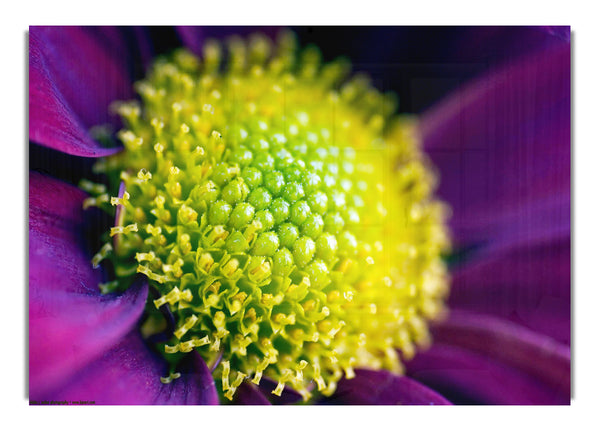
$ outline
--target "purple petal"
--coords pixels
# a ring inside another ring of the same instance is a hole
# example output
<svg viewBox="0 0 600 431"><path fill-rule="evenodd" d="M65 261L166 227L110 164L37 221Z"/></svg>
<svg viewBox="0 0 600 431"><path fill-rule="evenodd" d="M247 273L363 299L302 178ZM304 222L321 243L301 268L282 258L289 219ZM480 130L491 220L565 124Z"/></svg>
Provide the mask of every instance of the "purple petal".
<svg viewBox="0 0 600 431"><path fill-rule="evenodd" d="M458 36L451 40L447 49L456 61L466 62L475 60L492 62L497 64L512 60L536 51L540 51L557 44L570 41L570 26L467 26L454 29Z"/></svg>
<svg viewBox="0 0 600 431"><path fill-rule="evenodd" d="M235 401L237 404L250 405L269 405L271 404L266 397L257 386L252 383L246 382L239 386L235 394Z"/></svg>
<svg viewBox="0 0 600 431"><path fill-rule="evenodd" d="M93 269L88 255L82 245L83 221L82 200L86 197L83 192L65 183L34 173L30 173L29 184L29 340L30 392L33 397L59 384L117 341L135 325L144 308L147 292L147 285L135 285L122 295L101 295L97 284L102 281L100 271Z"/></svg>
<svg viewBox="0 0 600 431"><path fill-rule="evenodd" d="M541 26L540 29L545 32L566 42L570 42L570 36L571 30L569 26Z"/></svg>
<svg viewBox="0 0 600 431"><path fill-rule="evenodd" d="M568 235L570 224L570 45L562 44L476 81L457 92L423 115L421 126L425 147L441 174L439 195L451 204L453 211L451 225L458 247L496 244L505 246L515 242L538 241L542 238Z"/></svg>
<svg viewBox="0 0 600 431"><path fill-rule="evenodd" d="M206 40L205 28L197 26L178 26L176 30L184 45L192 51L198 55L202 55L202 48L205 38Z"/></svg>
<svg viewBox="0 0 600 431"><path fill-rule="evenodd" d="M433 334L436 341L461 347L490 356L512 367L517 368L555 387L567 395L570 395L570 350L568 346L558 342L551 338L498 318L473 313L454 310L446 321L435 328Z"/></svg>
<svg viewBox="0 0 600 431"><path fill-rule="evenodd" d="M165 364L151 353L143 343L137 331L133 331L104 353L101 357L79 373L65 386L52 393L51 398L61 400L77 400L92 401L96 404L118 405L123 404L131 405L162 404L218 404L218 397L213 379L206 365L197 353L188 354L178 371L182 375L168 384L163 384L159 377L168 375Z"/></svg>
<svg viewBox="0 0 600 431"><path fill-rule="evenodd" d="M470 310L505 318L566 343L570 343L571 291L570 242L568 239L532 247L512 249L480 259L473 260L453 271L449 305L451 309L456 308Z"/></svg>
<svg viewBox="0 0 600 431"><path fill-rule="evenodd" d="M449 319L433 328L434 344L432 348L419 354L407 364L408 374L437 388L448 388L453 387L465 395L486 403L509 404L561 404L568 403L570 398L570 348L550 338L501 319L465 312L453 311Z"/></svg>
<svg viewBox="0 0 600 431"><path fill-rule="evenodd" d="M352 379L342 379L339 383L336 391L333 395L322 400L322 404L376 405L446 405L450 403L439 394L408 377L395 375L386 371L361 370L356 370L356 376Z"/></svg>
<svg viewBox="0 0 600 431"><path fill-rule="evenodd" d="M459 220L452 224L458 231L458 236L482 248L477 251L477 256L482 257L517 247L535 247L553 240L570 239L570 185L567 181L561 190L555 190L553 195L536 197L527 202L500 205L490 202L488 209L475 210L479 214L478 218L469 218L470 226L459 226Z"/></svg>
<svg viewBox="0 0 600 431"><path fill-rule="evenodd" d="M407 372L409 376L438 391L456 403L465 404L526 405L542 405L569 404L569 397L556 388L546 386L530 376L516 369L510 367L489 357L459 347L451 346L436 342L430 349L419 354L407 364Z"/></svg>
<svg viewBox="0 0 600 431"><path fill-rule="evenodd" d="M85 240L82 236L84 229L84 211L81 204L86 197L83 191L69 184L35 172L29 172L29 220L30 242L29 254L30 260L30 279L43 282L30 285L33 294L44 290L54 290L72 293L93 294L98 292L98 282L102 281L100 271L92 271L91 256L85 246Z"/></svg>
<svg viewBox="0 0 600 431"><path fill-rule="evenodd" d="M283 390L280 396L273 394L272 391L276 389L277 383L273 380L267 377L263 377L260 382L258 388L270 403L276 405L283 405L294 404L303 400L301 394L286 385Z"/></svg>
<svg viewBox="0 0 600 431"><path fill-rule="evenodd" d="M103 148L89 136L88 131L92 126L109 124L118 125L118 118L109 115L109 104L117 100L126 100L133 97L132 81L137 68L142 68L135 62L139 59L136 50L129 50L125 34L129 29L110 27L39 27L30 27L29 40L29 96L30 100L29 125L29 139L37 143L70 154L89 157L98 157L114 153L120 148ZM136 36L141 36L137 30Z"/></svg>

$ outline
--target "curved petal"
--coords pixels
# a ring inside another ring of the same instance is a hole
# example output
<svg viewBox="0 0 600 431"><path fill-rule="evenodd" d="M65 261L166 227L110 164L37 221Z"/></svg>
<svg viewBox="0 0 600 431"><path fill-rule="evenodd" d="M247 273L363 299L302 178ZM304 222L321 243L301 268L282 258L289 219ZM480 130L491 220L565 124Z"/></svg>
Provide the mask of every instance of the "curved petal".
<svg viewBox="0 0 600 431"><path fill-rule="evenodd" d="M479 259L474 259L467 264L456 268L452 275L452 287L448 303L451 309L455 308L475 311L508 319L568 344L570 340L571 324L571 267L570 263L571 251L569 239L529 247L512 249Z"/></svg>
<svg viewBox="0 0 600 431"><path fill-rule="evenodd" d="M59 384L117 341L135 325L144 308L148 286L140 284L131 288L122 295L101 295L98 287L101 277L100 270L94 270L82 244L82 231L83 217L82 202L86 194L72 186L36 173L30 173L29 184L29 336L30 394L35 396Z"/></svg>
<svg viewBox="0 0 600 431"><path fill-rule="evenodd" d="M257 386L249 382L245 382L239 386L236 392L235 397L235 401L237 404L250 405L272 405L266 397Z"/></svg>
<svg viewBox="0 0 600 431"><path fill-rule="evenodd" d="M70 293L92 294L99 293L98 282L102 281L100 271L92 270L91 257L85 247L84 228L84 211L82 205L86 195L83 191L69 184L35 172L29 172L29 222L30 244L29 250L30 266L30 281L39 281L43 283L31 283L31 293L36 294L42 290L59 291Z"/></svg>
<svg viewBox="0 0 600 431"><path fill-rule="evenodd" d="M569 347L550 338L517 325L494 317L462 311L453 310L448 320L434 328L433 335L436 341L461 347L490 356L514 368L519 369L543 381L547 384L555 387L566 395L570 395L570 351Z"/></svg>
<svg viewBox="0 0 600 431"><path fill-rule="evenodd" d="M234 401L238 404L259 405L265 404L274 405L288 405L298 403L302 401L302 395L290 387L285 386L280 396L272 393L277 386L276 382L266 377L262 377L259 386L247 381L242 384L236 392Z"/></svg>
<svg viewBox="0 0 600 431"><path fill-rule="evenodd" d="M445 393L454 390L476 402L499 404L569 404L570 394L570 349L552 339L501 319L465 312L453 311L447 321L433 328L434 345L431 349L420 353L406 365L409 375Z"/></svg>
<svg viewBox="0 0 600 431"><path fill-rule="evenodd" d="M459 404L527 405L542 405L569 404L569 399L556 388L548 387L537 380L520 371L488 357L469 350L436 342L430 349L419 354L407 364L407 374L413 378L444 395L452 402Z"/></svg>
<svg viewBox="0 0 600 431"><path fill-rule="evenodd" d="M140 31L127 28L103 27L36 27L30 27L29 40L29 139L37 143L69 154L90 157L98 157L114 153L121 148L104 148L89 136L88 131L91 127L109 124L118 125L118 118L109 115L109 104L117 100L126 100L133 97L133 79L142 69L137 49L129 49L129 41L143 36ZM145 47L141 52L147 52L147 44L134 44Z"/></svg>
<svg viewBox="0 0 600 431"><path fill-rule="evenodd" d="M553 240L570 240L570 185L567 180L559 189L554 190L552 195L541 196L549 192L539 190L537 196L528 201L498 204L497 202L489 202L489 208L476 210L478 214L477 218L468 218L469 226L457 226L462 222L458 219L453 225L458 231L459 240L468 241L468 245L473 245L477 256L483 258L509 249L535 247Z"/></svg>
<svg viewBox="0 0 600 431"><path fill-rule="evenodd" d="M168 384L163 384L159 377L168 375L166 365L151 353L143 343L138 331L132 331L103 355L71 379L69 383L51 394L52 398L60 400L92 401L96 404L106 404L110 405L133 404L139 405L154 404L218 404L218 397L213 379L206 365L197 353L188 355L178 370L181 376Z"/></svg>
<svg viewBox="0 0 600 431"><path fill-rule="evenodd" d="M418 382L408 377L395 375L386 371L375 371L358 369L353 379L342 379L338 384L336 392L330 397L324 398L320 403L325 404L373 405L445 405L450 404L446 399L434 391L422 385Z"/></svg>
<svg viewBox="0 0 600 431"><path fill-rule="evenodd" d="M458 247L500 245L536 241L541 238L569 235L570 223L570 44L561 44L474 82L458 91L422 116L421 129L425 147L441 175L439 195L453 206L453 216L450 221Z"/></svg>
<svg viewBox="0 0 600 431"><path fill-rule="evenodd" d="M205 31L204 27L194 26L178 26L176 30L184 45L197 55L202 55L202 50L203 42L206 38Z"/></svg>
<svg viewBox="0 0 600 431"><path fill-rule="evenodd" d="M294 404L303 400L301 394L286 385L283 390L280 396L275 395L271 392L277 387L277 382L267 377L263 377L260 382L258 389L266 398L271 404L278 405L282 405Z"/></svg>

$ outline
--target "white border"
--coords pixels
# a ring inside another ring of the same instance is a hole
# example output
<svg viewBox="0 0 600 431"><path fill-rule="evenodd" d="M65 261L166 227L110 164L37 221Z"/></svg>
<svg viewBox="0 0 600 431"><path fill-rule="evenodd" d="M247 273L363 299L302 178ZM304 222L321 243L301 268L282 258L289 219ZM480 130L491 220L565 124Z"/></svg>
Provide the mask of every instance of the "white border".
<svg viewBox="0 0 600 431"><path fill-rule="evenodd" d="M350 2L330 2L310 0L300 2L258 1L243 2L157 1L131 2L104 0L97 2L67 1L24 2L4 12L0 28L2 44L1 80L2 156L1 178L2 248L2 290L2 396L0 404L6 426L17 422L26 429L103 429L118 423L120 428L168 428L197 427L201 429L272 429L285 431L310 428L368 430L382 427L394 429L503 429L588 429L587 424L598 423L598 337L595 330L599 327L596 307L600 304L598 274L600 231L598 202L600 197L598 119L599 81L597 13L582 6L584 2L504 0L500 2L463 1L421 2L417 5L377 0L350 6ZM118 25L223 24L292 25L296 24L393 25L571 25L573 32L573 86L574 266L574 338L573 361L575 397L571 407L479 407L423 408L347 407L307 408L183 407L83 408L65 410L61 408L30 408L25 397L23 380L27 364L25 353L26 333L13 328L24 327L27 303L22 289L26 284L25 265L26 215L26 134L24 89L27 63L25 33L32 24L113 24Z"/></svg>

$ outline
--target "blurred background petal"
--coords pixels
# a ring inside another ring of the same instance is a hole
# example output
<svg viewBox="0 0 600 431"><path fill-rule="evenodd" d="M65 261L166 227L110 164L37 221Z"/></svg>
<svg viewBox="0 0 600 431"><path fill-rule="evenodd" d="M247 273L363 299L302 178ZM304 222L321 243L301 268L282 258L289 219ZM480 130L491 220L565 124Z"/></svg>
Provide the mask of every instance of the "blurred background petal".
<svg viewBox="0 0 600 431"><path fill-rule="evenodd" d="M570 45L562 44L479 79L457 91L421 117L421 125L425 147L440 173L439 195L452 206L450 224L454 239L455 254L452 261L453 280L449 308L460 308L492 314L506 318L566 343L570 343L570 210Z"/></svg>
<svg viewBox="0 0 600 431"><path fill-rule="evenodd" d="M421 116L421 129L425 148L440 172L439 195L451 204L454 213L450 222L458 248L471 245L500 247L521 240L566 236L570 235L570 45L562 45L480 79L452 94L438 105Z"/></svg>

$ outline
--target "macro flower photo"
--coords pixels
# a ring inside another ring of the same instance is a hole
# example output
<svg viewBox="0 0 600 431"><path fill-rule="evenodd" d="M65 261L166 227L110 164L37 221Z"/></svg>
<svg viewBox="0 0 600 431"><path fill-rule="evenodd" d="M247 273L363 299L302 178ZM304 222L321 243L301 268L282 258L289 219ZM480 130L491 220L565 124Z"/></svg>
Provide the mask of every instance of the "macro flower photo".
<svg viewBox="0 0 600 431"><path fill-rule="evenodd" d="M28 397L30 405L217 405L569 405L571 401L571 33L570 27L214 27L142 27L30 26L28 35L29 191Z"/></svg>

